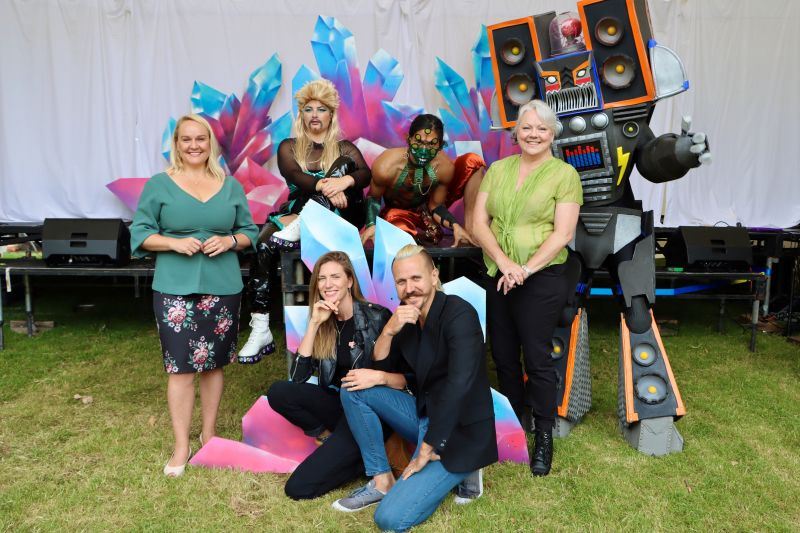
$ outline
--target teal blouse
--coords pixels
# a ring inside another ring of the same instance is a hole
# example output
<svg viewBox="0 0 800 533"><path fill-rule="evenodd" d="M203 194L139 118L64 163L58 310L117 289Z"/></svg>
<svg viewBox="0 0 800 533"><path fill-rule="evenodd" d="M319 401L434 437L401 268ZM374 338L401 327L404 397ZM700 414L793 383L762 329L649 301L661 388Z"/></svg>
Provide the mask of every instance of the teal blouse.
<svg viewBox="0 0 800 533"><path fill-rule="evenodd" d="M253 221L242 186L232 177L226 177L222 189L204 204L183 190L165 173L159 173L146 182L130 229L132 250L135 257L143 257L151 253L141 247L146 238L154 234L178 238L194 237L204 241L213 235L228 235L239 233L247 235L254 250L259 230ZM209 257L201 252L190 256L169 251L155 252L156 260L153 289L162 292L175 295L202 294L229 295L241 292L243 286L237 252L227 251L215 257Z"/></svg>

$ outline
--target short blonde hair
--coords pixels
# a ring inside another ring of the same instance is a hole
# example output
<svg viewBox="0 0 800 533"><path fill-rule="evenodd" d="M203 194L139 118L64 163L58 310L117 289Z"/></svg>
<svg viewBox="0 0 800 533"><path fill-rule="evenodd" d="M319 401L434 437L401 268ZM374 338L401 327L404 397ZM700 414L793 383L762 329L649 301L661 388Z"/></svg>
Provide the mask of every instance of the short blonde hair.
<svg viewBox="0 0 800 533"><path fill-rule="evenodd" d="M169 158L170 164L167 170L168 175L174 175L183 171L184 167L183 161L177 147L179 131L180 127L184 122L191 121L198 123L206 129L208 133L210 142L210 153L206 163L206 168L207 172L220 181L224 181L226 173L219 162L220 146L207 120L198 114L188 114L181 117L177 122L171 138L171 149Z"/></svg>
<svg viewBox="0 0 800 533"><path fill-rule="evenodd" d="M535 99L528 102L519 108L517 116L517 120L512 130L512 137L516 139L519 123L524 114L533 110L548 129L555 134L556 129L557 117L555 113L549 105L543 101L538 99Z"/></svg>
<svg viewBox="0 0 800 533"><path fill-rule="evenodd" d="M392 262L392 267L398 259L407 259L419 255L424 256L428 265L430 266L431 270L438 270L431 255L423 246L415 244L408 244L399 249ZM436 289L441 291L443 288L440 280L437 281Z"/></svg>

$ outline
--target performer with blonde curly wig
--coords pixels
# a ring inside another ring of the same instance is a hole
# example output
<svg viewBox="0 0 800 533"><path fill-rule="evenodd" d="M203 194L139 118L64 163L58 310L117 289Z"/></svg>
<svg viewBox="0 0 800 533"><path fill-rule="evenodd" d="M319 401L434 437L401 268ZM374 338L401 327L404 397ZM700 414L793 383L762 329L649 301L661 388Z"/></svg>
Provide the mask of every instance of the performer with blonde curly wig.
<svg viewBox="0 0 800 533"><path fill-rule="evenodd" d="M309 200L313 200L338 214L357 227L363 226L365 216L363 190L370 184L371 172L358 148L350 141L342 140L337 116L340 100L337 90L329 80L322 79L308 82L294 95L298 105L298 112L294 122L294 137L285 140L278 146L278 167L290 190L289 200L270 216L259 237L258 260L251 272L248 290L252 312L251 321L252 330L250 338L239 353L239 360L246 363L257 362L263 356L275 350L269 326L269 274L271 270L271 254L277 249L295 249L299 247L300 227L298 214Z"/></svg>

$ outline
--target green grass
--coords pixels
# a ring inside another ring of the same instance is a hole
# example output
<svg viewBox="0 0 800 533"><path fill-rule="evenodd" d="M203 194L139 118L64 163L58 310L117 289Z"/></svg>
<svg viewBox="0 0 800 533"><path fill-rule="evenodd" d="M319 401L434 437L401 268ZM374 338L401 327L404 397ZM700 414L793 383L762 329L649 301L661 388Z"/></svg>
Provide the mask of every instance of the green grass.
<svg viewBox="0 0 800 533"><path fill-rule="evenodd" d="M372 529L372 510L350 515L332 511L330 502L346 493L351 486L314 501L292 502L283 495L285 476L192 468L180 479L166 479L160 471L170 452L171 434L165 399L165 381L149 298L134 299L130 288L61 288L53 285L36 289L37 320L55 320L58 327L32 339L5 329L6 349L0 353L0 530L188 530L367 531ZM617 433L616 408L617 313L607 301L594 302L590 309L594 408L568 439L556 441L554 472L547 478L533 479L525 465L493 465L485 471L485 497L468 507L456 507L450 498L419 531L650 531L655 530L800 531L800 428L798 380L800 373L800 349L779 337L759 335L757 354L747 351L748 335L731 323L722 336L715 331L716 306L661 300L656 314L681 320L677 335L664 338L689 414L677 424L686 442L685 452L662 458L646 457L631 449ZM219 421L220 436L241 439L241 417L271 382L285 375L285 359L275 356L255 366L229 365ZM6 308L6 320L23 318L19 302ZM93 403L84 406L74 395L92 395ZM89 311L75 311L77 303L96 303Z"/></svg>

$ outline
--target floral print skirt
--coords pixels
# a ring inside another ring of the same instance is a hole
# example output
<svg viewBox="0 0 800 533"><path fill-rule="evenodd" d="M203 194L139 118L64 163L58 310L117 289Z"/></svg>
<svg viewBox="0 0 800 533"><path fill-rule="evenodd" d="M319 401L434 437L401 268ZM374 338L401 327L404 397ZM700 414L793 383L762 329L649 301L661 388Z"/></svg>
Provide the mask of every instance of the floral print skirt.
<svg viewBox="0 0 800 533"><path fill-rule="evenodd" d="M164 367L167 373L196 373L220 368L236 360L238 328L241 294L229 295L172 295L154 291L153 296L153 306L161 343Z"/></svg>

